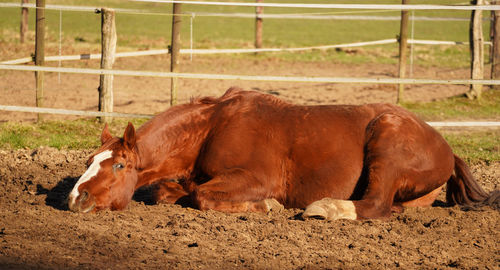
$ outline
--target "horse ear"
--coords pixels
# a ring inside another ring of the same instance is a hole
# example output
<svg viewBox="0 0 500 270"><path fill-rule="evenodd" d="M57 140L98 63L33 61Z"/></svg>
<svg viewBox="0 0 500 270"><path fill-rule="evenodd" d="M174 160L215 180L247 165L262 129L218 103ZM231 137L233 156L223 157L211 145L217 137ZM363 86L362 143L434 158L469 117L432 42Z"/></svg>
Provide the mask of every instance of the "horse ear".
<svg viewBox="0 0 500 270"><path fill-rule="evenodd" d="M131 150L135 147L136 141L136 136L135 129L132 123L130 121L124 133L124 134L123 138L125 146L130 150Z"/></svg>
<svg viewBox="0 0 500 270"><path fill-rule="evenodd" d="M108 124L106 123L102 132L101 137L101 143L102 145L108 141L108 140L112 139L112 137L111 133L110 133L108 128Z"/></svg>

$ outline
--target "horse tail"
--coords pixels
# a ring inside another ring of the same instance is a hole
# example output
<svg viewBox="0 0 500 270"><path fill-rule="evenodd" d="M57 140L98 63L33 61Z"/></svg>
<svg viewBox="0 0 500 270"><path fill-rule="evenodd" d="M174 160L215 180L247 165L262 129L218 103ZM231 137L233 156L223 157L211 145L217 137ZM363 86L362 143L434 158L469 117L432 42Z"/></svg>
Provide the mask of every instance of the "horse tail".
<svg viewBox="0 0 500 270"><path fill-rule="evenodd" d="M454 168L455 174L451 176L447 183L447 188L446 195L447 203L451 206L456 204L463 205L471 205L480 203L489 202L490 196L486 191L484 191L477 181L474 178L469 168L465 162L460 158L454 154L455 170Z"/></svg>

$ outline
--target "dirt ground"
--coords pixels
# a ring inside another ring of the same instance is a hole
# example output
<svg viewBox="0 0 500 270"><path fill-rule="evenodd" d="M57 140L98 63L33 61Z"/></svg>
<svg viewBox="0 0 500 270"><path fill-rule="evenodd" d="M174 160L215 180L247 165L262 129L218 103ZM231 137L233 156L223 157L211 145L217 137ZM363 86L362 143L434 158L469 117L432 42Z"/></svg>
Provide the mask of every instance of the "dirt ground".
<svg viewBox="0 0 500 270"><path fill-rule="evenodd" d="M262 269L457 269L500 269L500 214L498 205L467 208L443 206L443 193L435 207L426 209L412 208L387 220L359 221L337 221L303 220L301 216L302 209L291 209L266 214L228 214L211 211L200 211L175 205L151 205L147 188L138 192L126 210L118 212L105 211L95 214L79 214L68 211L65 200L74 183L85 170L85 161L92 150L79 151L54 149L43 147L38 149L0 150L0 269L232 269L239 268ZM318 104L396 102L396 87L388 85L313 84L208 80L180 80L179 101L186 102L191 96L219 95L232 85L279 95L283 99L300 104ZM257 60L211 57L195 57L194 62L184 61L181 71L206 73L317 76L393 77L398 73L396 65L365 64L352 66L325 62L296 63L273 59ZM170 79L127 77L115 77L115 111L131 113L155 113L168 108ZM61 74L60 83L57 74L46 74L45 107L85 110L96 110L98 76ZM35 101L33 72L0 71L1 104L33 106ZM423 86L408 87L406 99L416 101L426 101L462 94L468 89L464 86ZM121 69L164 71L168 69L168 59L164 55L139 58L118 59L114 67ZM500 163L472 165L473 174L488 192L500 188ZM469 71L416 67L414 77L431 78L466 78ZM16 120L27 121L35 119L34 114L1 112L0 121ZM62 66L98 67L98 61L66 62ZM50 119L60 119L51 115Z"/></svg>
<svg viewBox="0 0 500 270"><path fill-rule="evenodd" d="M77 214L67 210L65 198L78 178L85 170L85 159L92 151L69 151L43 147L35 150L0 150L0 268L5 269L233 269L237 268L264 269L439 269L449 268L470 269L500 269L500 208L487 206L468 208L438 206L425 209L407 209L403 214L395 214L388 220L350 221L301 220L301 209L290 209L270 214L229 214L212 211L201 211L176 205L150 205L147 189L141 190L126 210L117 212L106 211L95 214ZM473 173L487 191L499 189L500 163L472 166Z"/></svg>

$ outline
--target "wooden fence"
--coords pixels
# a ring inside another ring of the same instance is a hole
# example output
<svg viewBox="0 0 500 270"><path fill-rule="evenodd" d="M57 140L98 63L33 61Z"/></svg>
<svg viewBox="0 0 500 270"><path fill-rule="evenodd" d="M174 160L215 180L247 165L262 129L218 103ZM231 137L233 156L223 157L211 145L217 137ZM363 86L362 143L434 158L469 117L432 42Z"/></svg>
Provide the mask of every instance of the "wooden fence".
<svg viewBox="0 0 500 270"><path fill-rule="evenodd" d="M484 84L495 85L500 85L496 79L500 69L500 58L498 37L494 36L492 50L494 67L492 71L491 80L482 80L482 76L474 75L476 69L481 69L483 65L472 64L472 80L425 80L405 79L405 73L408 38L407 34L408 10L473 10L471 21L476 27L471 28L471 37L477 36L480 38L471 38L471 47L473 51L483 46L481 23L474 24L474 21L482 22L480 14L482 10L492 10L497 14L500 10L500 6L494 5L484 6L481 0L476 0L476 6L411 5L409 5L409 0L402 0L402 5L375 5L353 4L286 4L264 3L260 0L255 3L216 2L186 1L136 0L146 2L154 2L173 3L172 18L172 37L169 50L171 54L170 73L168 77L172 78L171 83L171 105L176 104L177 78L207 78L207 74L188 74L178 73L180 45L181 4L219 5L248 6L256 6L256 24L255 47L259 49L262 45L263 13L263 7L287 7L320 8L378 9L393 10L401 10L401 23L399 43L400 43L400 57L399 80L376 79L330 78L294 78L289 77L285 79L306 82L318 81L370 83L399 83L398 101L403 100L403 85L411 83L449 83L470 84L476 86L480 86ZM114 11L110 9L101 9L102 21L102 54L101 58L99 108L103 121L109 121L109 116L116 116L113 112L112 76L118 72L106 72L106 70L111 71L116 51L116 30L114 26ZM43 34L44 28L43 24L44 20L45 0L37 0L37 32L35 62L37 66L43 66L44 57L43 52L44 43ZM233 79L258 80L283 80L283 77L273 76L251 76L223 75L219 76L213 74L215 78L227 77ZM37 69L37 107L43 107L43 69ZM13 67L10 68L0 65L2 69L17 69ZM49 113L48 111L44 112L39 110L38 113ZM494 25L499 24L496 19ZM476 44L479 39L481 43Z"/></svg>

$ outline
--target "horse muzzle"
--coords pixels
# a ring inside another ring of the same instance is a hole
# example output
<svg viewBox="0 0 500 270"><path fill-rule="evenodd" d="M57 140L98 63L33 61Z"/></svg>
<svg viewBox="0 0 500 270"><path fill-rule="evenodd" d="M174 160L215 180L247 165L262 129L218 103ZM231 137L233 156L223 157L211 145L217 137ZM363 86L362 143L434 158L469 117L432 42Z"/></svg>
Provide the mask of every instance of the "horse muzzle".
<svg viewBox="0 0 500 270"><path fill-rule="evenodd" d="M71 211L75 212L86 213L90 212L95 209L96 204L95 199L90 193L86 191L82 191L82 192L77 198L69 197L68 206Z"/></svg>

